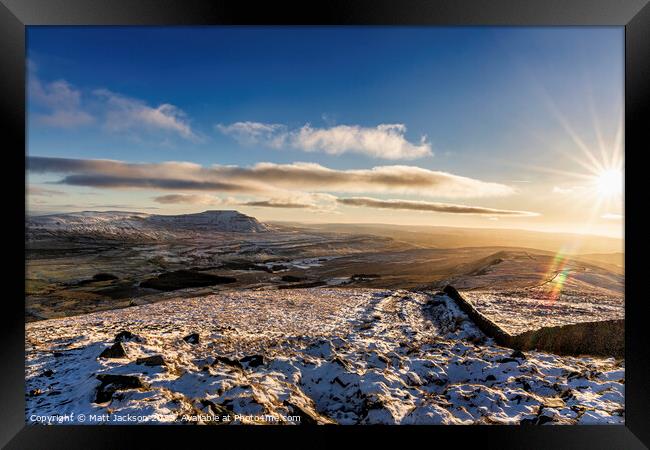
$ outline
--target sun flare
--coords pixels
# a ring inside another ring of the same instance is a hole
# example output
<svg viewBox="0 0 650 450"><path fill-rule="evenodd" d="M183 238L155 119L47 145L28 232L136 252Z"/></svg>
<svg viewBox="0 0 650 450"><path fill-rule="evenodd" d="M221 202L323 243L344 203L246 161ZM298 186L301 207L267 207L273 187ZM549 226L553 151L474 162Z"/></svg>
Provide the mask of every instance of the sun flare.
<svg viewBox="0 0 650 450"><path fill-rule="evenodd" d="M623 175L621 170L617 169L606 169L598 174L595 179L597 192L599 196L607 198L621 195L623 190Z"/></svg>

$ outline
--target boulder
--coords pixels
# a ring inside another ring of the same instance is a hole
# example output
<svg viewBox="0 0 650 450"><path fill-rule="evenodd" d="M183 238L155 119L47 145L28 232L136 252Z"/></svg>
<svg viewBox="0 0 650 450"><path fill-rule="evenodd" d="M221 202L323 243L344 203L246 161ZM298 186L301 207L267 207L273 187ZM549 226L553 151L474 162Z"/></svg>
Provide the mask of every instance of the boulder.
<svg viewBox="0 0 650 450"><path fill-rule="evenodd" d="M234 412L222 405L218 404L206 399L201 399L200 402L203 407L207 407L210 409L211 413L217 416L220 416L220 420L223 420L223 417L228 416L234 416Z"/></svg>
<svg viewBox="0 0 650 450"><path fill-rule="evenodd" d="M244 369L241 363L237 360L222 356L216 356L212 366L214 366L218 363L224 364L233 367L240 369Z"/></svg>
<svg viewBox="0 0 650 450"><path fill-rule="evenodd" d="M158 354L150 356L139 358L136 359L136 364L140 364L148 366L165 366L166 362L163 356L159 354Z"/></svg>
<svg viewBox="0 0 650 450"><path fill-rule="evenodd" d="M263 355L255 354L257 355L252 355L246 356L240 359L239 362L242 363L246 364L250 367L257 367L264 364L265 362Z"/></svg>
<svg viewBox="0 0 650 450"><path fill-rule="evenodd" d="M120 342L116 342L110 347L105 349L99 356L101 358L122 358L127 357L126 347Z"/></svg>
<svg viewBox="0 0 650 450"><path fill-rule="evenodd" d="M514 350L510 356L511 358L526 359L526 356L522 351L518 350Z"/></svg>
<svg viewBox="0 0 650 450"><path fill-rule="evenodd" d="M97 388L95 398L95 403L104 403L112 400L114 393L119 390L134 389L146 388L148 387L139 377L132 375L100 374L95 377L100 381L100 385Z"/></svg>
<svg viewBox="0 0 650 450"><path fill-rule="evenodd" d="M294 403L287 401L283 402L288 408L290 410L290 414L296 416L300 417L300 425L317 425L324 422L312 408L305 408L301 407Z"/></svg>
<svg viewBox="0 0 650 450"><path fill-rule="evenodd" d="M123 330L116 334L115 339L114 337L114 342L127 342L129 341L142 342L142 338L134 334L127 330Z"/></svg>
<svg viewBox="0 0 650 450"><path fill-rule="evenodd" d="M198 344L199 342L199 334L197 333L192 333L182 338L184 341L191 344Z"/></svg>

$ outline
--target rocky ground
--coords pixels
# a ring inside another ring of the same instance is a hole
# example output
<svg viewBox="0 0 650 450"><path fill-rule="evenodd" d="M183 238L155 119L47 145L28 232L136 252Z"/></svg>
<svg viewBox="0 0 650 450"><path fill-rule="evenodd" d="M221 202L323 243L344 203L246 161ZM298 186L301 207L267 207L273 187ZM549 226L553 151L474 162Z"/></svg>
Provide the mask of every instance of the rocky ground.
<svg viewBox="0 0 650 450"><path fill-rule="evenodd" d="M133 423L146 421L167 423L350 424L620 424L624 422L624 363L611 358L565 357L536 352L521 353L497 346L483 335L450 298L425 292L324 287L311 289L229 291L203 297L173 299L140 306L26 324L26 420L32 423Z"/></svg>

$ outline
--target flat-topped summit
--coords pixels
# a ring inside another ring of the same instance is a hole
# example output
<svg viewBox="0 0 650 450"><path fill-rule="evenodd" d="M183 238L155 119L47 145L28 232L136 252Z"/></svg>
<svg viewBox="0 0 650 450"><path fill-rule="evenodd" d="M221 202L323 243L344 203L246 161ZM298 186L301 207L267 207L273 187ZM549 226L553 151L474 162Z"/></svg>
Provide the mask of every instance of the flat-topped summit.
<svg viewBox="0 0 650 450"><path fill-rule="evenodd" d="M146 219L152 223L171 224L185 228L187 227L201 229L207 229L215 231L246 232L263 232L268 231L268 227L253 217L243 214L235 210L210 210L199 213L175 215L151 215Z"/></svg>
<svg viewBox="0 0 650 450"><path fill-rule="evenodd" d="M258 220L234 210L211 210L198 213L171 215L161 215L136 212L112 211L87 211L30 217L27 221L27 226L29 233L32 237L45 235L70 235L79 234L89 236L106 237L159 238L177 232L229 232L252 233L266 232L270 229Z"/></svg>

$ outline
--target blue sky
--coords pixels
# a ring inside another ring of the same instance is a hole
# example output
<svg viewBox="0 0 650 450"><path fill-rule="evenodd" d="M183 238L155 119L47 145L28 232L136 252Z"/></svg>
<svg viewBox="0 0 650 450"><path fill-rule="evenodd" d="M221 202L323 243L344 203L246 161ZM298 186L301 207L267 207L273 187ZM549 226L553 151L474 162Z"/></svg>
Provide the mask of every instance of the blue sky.
<svg viewBox="0 0 650 450"><path fill-rule="evenodd" d="M314 163L333 170L366 170L381 166L403 165L512 187L510 195L449 196L438 189L427 192L404 189L352 189L355 197L459 204L537 213L535 217L511 218L415 211L411 206L398 212L407 223L455 224L473 226L509 226L584 231L587 220L591 231L614 235L623 226L610 218L621 214L622 197L612 202L611 191L594 221L586 207L567 215L566 207L550 208L559 195L588 189L589 179L578 175L593 175L598 186L600 173L619 169L621 156L614 156L623 103L623 28L601 28L267 27L29 27L27 33L28 83L28 156L83 159L109 159L132 163L190 162L206 167L214 164L250 167L261 162L290 165L299 162ZM97 200L86 205L80 193L84 188L107 204L130 198L132 207L154 207L171 212L201 209L207 203L189 204L150 202L160 192L143 188L51 185L65 175L44 170L30 174L30 183L42 189L65 192L64 200L51 193L35 209L51 211L102 204ZM250 214L277 220L358 221L361 217L379 221L394 220L395 208L352 208L342 205L329 213L320 210L276 207L246 209ZM262 136L227 127L239 123L277 126ZM381 156L386 132L396 138L397 152L388 158ZM348 147L343 132L352 132L359 140L379 139L378 143ZM342 188L302 187L300 193L326 192L340 196ZM585 148L601 163L591 174L588 165L594 165ZM388 131L375 131L383 124L400 124ZM225 193L209 191L201 193L223 199ZM248 201L269 200L248 193ZM167 192L162 194L196 194L192 192ZM298 135L307 123L307 134Z"/></svg>

